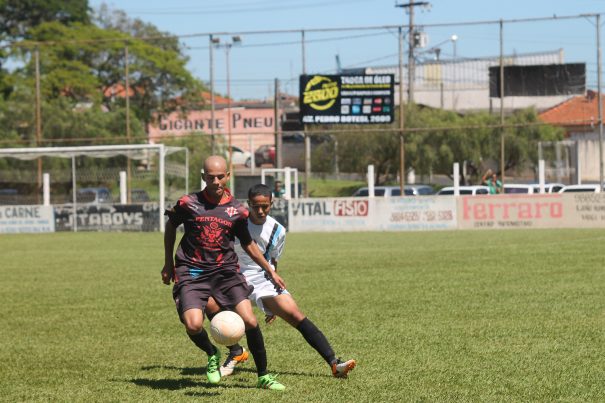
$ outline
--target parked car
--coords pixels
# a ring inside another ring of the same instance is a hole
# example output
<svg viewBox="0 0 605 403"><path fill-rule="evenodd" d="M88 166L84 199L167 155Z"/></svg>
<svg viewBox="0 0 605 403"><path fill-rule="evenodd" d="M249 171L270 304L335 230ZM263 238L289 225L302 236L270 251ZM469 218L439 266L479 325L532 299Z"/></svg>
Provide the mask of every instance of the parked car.
<svg viewBox="0 0 605 403"><path fill-rule="evenodd" d="M232 146L232 154L233 162L232 160L233 165L243 165L246 167L250 167L251 165L251 153L240 148L235 146Z"/></svg>
<svg viewBox="0 0 605 403"><path fill-rule="evenodd" d="M112 203L113 199L111 193L109 189L105 187L89 187L87 188L81 188L77 190L76 195L76 200L78 204L83 204L94 205Z"/></svg>
<svg viewBox="0 0 605 403"><path fill-rule="evenodd" d="M254 154L255 158L255 163L256 167L260 167L264 164L269 164L273 165L275 161L275 146L266 144L268 145L263 145L258 148L257 149Z"/></svg>
<svg viewBox="0 0 605 403"><path fill-rule="evenodd" d="M19 204L19 195L17 189L9 188L2 188L4 189L0 189L0 205L12 205Z"/></svg>
<svg viewBox="0 0 605 403"><path fill-rule="evenodd" d="M146 190L144 189L132 189L131 192L131 202L136 203L140 203L149 202L150 198Z"/></svg>
<svg viewBox="0 0 605 403"><path fill-rule="evenodd" d="M600 193L602 189L600 185L596 184L581 184L577 185L571 185L565 186L558 192L561 193L584 192Z"/></svg>
<svg viewBox="0 0 605 403"><path fill-rule="evenodd" d="M401 194L399 186L374 186L374 197L381 197L400 196ZM352 195L354 197L369 197L369 191L368 187L361 187L355 191ZM412 196L414 192L410 189L404 188L404 192L406 196Z"/></svg>
<svg viewBox="0 0 605 403"><path fill-rule="evenodd" d="M545 183L545 193L558 193L565 185L560 183ZM535 194L539 194L540 192L540 188L539 184L534 184L533 187L533 193Z"/></svg>
<svg viewBox="0 0 605 403"><path fill-rule="evenodd" d="M489 194L489 189L487 186L479 185L475 185L471 186L459 186L459 195L484 195ZM454 187L452 186L450 187L445 187L440 190L436 195L454 195Z"/></svg>
<svg viewBox="0 0 605 403"><path fill-rule="evenodd" d="M412 196L429 195L434 193L433 188L428 185L404 185L404 194L407 196ZM374 186L374 193L375 197L382 197L401 196L400 187L398 186ZM354 192L352 196L355 197L369 197L369 191L367 187L361 187Z"/></svg>
<svg viewBox="0 0 605 403"><path fill-rule="evenodd" d="M407 189L411 190L413 195L419 196L426 195L431 195L435 193L434 189L433 187L429 185L417 184L411 184L409 185L405 185L404 188L406 191L406 196L407 194Z"/></svg>
<svg viewBox="0 0 605 403"><path fill-rule="evenodd" d="M526 184L504 184L503 187L503 193L508 194L533 194L534 192L534 185Z"/></svg>

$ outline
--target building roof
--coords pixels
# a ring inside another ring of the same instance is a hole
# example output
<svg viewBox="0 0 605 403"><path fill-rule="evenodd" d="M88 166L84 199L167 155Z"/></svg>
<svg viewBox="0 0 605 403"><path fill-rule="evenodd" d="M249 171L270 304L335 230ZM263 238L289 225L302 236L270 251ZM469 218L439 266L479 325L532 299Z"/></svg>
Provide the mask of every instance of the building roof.
<svg viewBox="0 0 605 403"><path fill-rule="evenodd" d="M215 105L220 104L225 105L229 103L229 98L224 97L219 95L215 93L214 95L214 99ZM202 92L202 98L210 104L211 100L211 93L207 91L203 91L205 92ZM234 102L233 100L232 103Z"/></svg>
<svg viewBox="0 0 605 403"><path fill-rule="evenodd" d="M124 85L118 83L107 87L103 91L103 96L107 98L113 97L124 98L126 95L126 89ZM135 95L133 87L129 85L129 96L132 97ZM139 89L138 92L143 94L143 90Z"/></svg>
<svg viewBox="0 0 605 403"><path fill-rule="evenodd" d="M588 90L585 95L581 95L573 97L539 114L539 118L544 122L554 125L569 127L588 126L593 126L598 120L598 97L595 91ZM605 105L605 97L602 95L602 105Z"/></svg>

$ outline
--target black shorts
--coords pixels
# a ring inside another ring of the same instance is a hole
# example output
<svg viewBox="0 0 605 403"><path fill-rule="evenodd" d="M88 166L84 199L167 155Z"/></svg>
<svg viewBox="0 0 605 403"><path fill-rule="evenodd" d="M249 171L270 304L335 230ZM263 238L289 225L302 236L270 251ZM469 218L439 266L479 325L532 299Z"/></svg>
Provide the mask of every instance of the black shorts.
<svg viewBox="0 0 605 403"><path fill-rule="evenodd" d="M221 308L233 310L236 305L243 300L247 299L253 290L253 287L247 284L245 277L237 271L229 269L221 269L213 272L195 277L186 276L178 277L179 281L173 286L173 296L179 316L182 321L182 316L185 311L196 308L204 310L207 304L208 299L211 295Z"/></svg>

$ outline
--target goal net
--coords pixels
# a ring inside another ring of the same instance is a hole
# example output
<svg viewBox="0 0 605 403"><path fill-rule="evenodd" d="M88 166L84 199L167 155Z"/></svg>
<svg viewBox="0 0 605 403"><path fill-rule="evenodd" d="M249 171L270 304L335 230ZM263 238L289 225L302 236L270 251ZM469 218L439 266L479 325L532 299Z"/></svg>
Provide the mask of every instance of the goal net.
<svg viewBox="0 0 605 403"><path fill-rule="evenodd" d="M164 212L166 201L173 201L189 190L189 153L186 147L171 147L160 144L140 144L134 145L28 148L0 148L0 205L53 205L56 231L99 231L106 230L145 231L164 230Z"/></svg>

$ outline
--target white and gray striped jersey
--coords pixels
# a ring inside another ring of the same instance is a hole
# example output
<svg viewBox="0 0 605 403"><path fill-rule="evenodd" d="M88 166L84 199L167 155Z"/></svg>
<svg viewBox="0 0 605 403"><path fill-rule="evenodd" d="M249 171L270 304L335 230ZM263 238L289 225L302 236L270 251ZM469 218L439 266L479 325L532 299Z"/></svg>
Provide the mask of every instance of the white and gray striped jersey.
<svg viewBox="0 0 605 403"><path fill-rule="evenodd" d="M278 261L284 250L285 246L286 231L283 225L279 224L273 217L267 216L266 222L262 225L254 224L248 217L248 229L252 238L258 245L265 258L270 264L272 260ZM245 275L249 275L258 274L262 269L259 265L258 266L242 248L238 240L236 238L235 250L238 256L240 271Z"/></svg>

